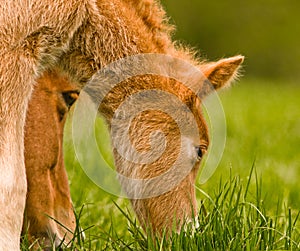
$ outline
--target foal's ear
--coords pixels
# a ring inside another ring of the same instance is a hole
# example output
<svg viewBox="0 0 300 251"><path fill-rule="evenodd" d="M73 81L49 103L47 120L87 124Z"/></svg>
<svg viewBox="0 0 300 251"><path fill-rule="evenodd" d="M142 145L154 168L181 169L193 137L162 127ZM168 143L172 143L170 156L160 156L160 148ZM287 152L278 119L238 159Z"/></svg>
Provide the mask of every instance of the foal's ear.
<svg viewBox="0 0 300 251"><path fill-rule="evenodd" d="M238 75L238 70L240 66L244 59L244 57L242 56L236 56L234 57L228 58L220 60L216 62L208 63L201 66L201 70L208 81L206 81L200 91L200 96L204 96L210 92L213 89L217 90L225 86L229 86L231 81L235 79ZM205 85L210 85L210 87L209 87Z"/></svg>

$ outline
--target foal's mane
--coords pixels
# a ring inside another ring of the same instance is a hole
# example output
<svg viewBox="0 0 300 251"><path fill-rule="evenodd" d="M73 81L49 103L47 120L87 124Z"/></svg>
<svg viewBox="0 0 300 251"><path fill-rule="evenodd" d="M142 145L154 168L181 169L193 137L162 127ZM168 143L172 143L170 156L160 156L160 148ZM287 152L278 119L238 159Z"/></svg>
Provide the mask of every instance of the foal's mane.
<svg viewBox="0 0 300 251"><path fill-rule="evenodd" d="M199 58L199 52L198 50L185 45L180 42L176 41L172 41L171 37L175 30L175 26L169 23L169 19L159 0L122 0L128 4L130 4L136 12L138 16L142 19L145 26L150 32L155 43L161 48L167 48L169 49L173 48L173 50L168 50L168 53L174 56L188 61L197 66L205 62L204 60Z"/></svg>
<svg viewBox="0 0 300 251"><path fill-rule="evenodd" d="M166 15L166 13L162 7L157 1L158 0L123 0L131 4L136 11L139 17L140 16L147 28L153 32L156 32L170 34L174 29L174 27L168 23L168 19Z"/></svg>

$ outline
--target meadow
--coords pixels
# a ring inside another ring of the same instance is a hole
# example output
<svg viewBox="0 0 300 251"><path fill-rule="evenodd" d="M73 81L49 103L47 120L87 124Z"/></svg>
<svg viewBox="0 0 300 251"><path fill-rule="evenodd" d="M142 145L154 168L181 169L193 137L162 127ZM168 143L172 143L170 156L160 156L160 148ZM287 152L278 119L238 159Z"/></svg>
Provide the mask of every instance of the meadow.
<svg viewBox="0 0 300 251"><path fill-rule="evenodd" d="M300 163L298 151L300 147L300 83L288 83L253 79L251 80L242 80L228 89L220 92L220 96L226 116L227 128L227 141L221 162L212 177L204 184L196 184L197 195L200 207L199 212L200 228L194 229L188 226L183 233L174 233L170 239L155 239L148 233L143 232L135 218L134 214L127 199L116 197L105 192L96 185L87 177L77 161L72 146L70 127L71 119L69 118L65 132L65 160L70 181L71 192L78 221L77 234L68 250L251 250L300 250L300 224L298 218L298 214L300 206L299 185L298 178L300 174ZM109 148L108 136L102 123L98 123L96 127L99 145L109 162L113 163ZM85 239L79 234L83 229L85 234ZM29 248L24 246L24 250Z"/></svg>

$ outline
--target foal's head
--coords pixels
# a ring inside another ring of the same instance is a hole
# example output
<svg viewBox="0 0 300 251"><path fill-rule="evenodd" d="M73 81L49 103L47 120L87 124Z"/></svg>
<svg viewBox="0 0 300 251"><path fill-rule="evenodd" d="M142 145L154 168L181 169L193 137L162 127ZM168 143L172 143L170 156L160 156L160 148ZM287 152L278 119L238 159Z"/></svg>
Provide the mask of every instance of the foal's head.
<svg viewBox="0 0 300 251"><path fill-rule="evenodd" d="M191 82L183 84L176 79L151 74L132 77L116 85L106 96L100 106L100 111L105 117L110 127L112 140L114 148L115 164L120 176L120 180L124 190L130 198L138 218L144 228L150 227L155 232L161 232L166 228L169 232L175 225L177 230L186 222L191 220L197 213L197 206L194 186L200 163L208 148L209 142L208 129L200 108L202 100L211 92L227 85L236 76L239 65L243 62L243 57L237 56L232 58L224 59L217 62L200 64L201 77L185 76Z"/></svg>
<svg viewBox="0 0 300 251"><path fill-rule="evenodd" d="M28 188L25 213L24 217L23 232L28 234L30 241L38 240L42 247L47 246L58 245L63 239L68 240L72 236L70 231L74 231L75 227L75 221L70 194L68 181L63 158L63 131L66 115L71 105L76 99L78 95L76 88L70 82L66 77L58 75L55 71L47 72L37 80L37 84L31 99L28 110L26 119L25 136L25 160Z"/></svg>

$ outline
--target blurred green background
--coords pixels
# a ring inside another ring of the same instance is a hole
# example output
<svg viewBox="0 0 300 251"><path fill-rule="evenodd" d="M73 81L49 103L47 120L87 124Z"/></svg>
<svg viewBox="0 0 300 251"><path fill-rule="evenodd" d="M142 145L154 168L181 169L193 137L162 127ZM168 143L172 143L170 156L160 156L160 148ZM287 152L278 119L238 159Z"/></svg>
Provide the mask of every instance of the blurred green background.
<svg viewBox="0 0 300 251"><path fill-rule="evenodd" d="M168 14L171 18L171 22L177 26L176 38L187 43L200 50L201 55L211 60L215 60L221 57L225 57L240 54L247 56L244 65L245 76L250 78L277 79L293 82L300 77L300 0L267 0L241 1L237 0L215 1L186 0L182 1L166 0L161 0Z"/></svg>

